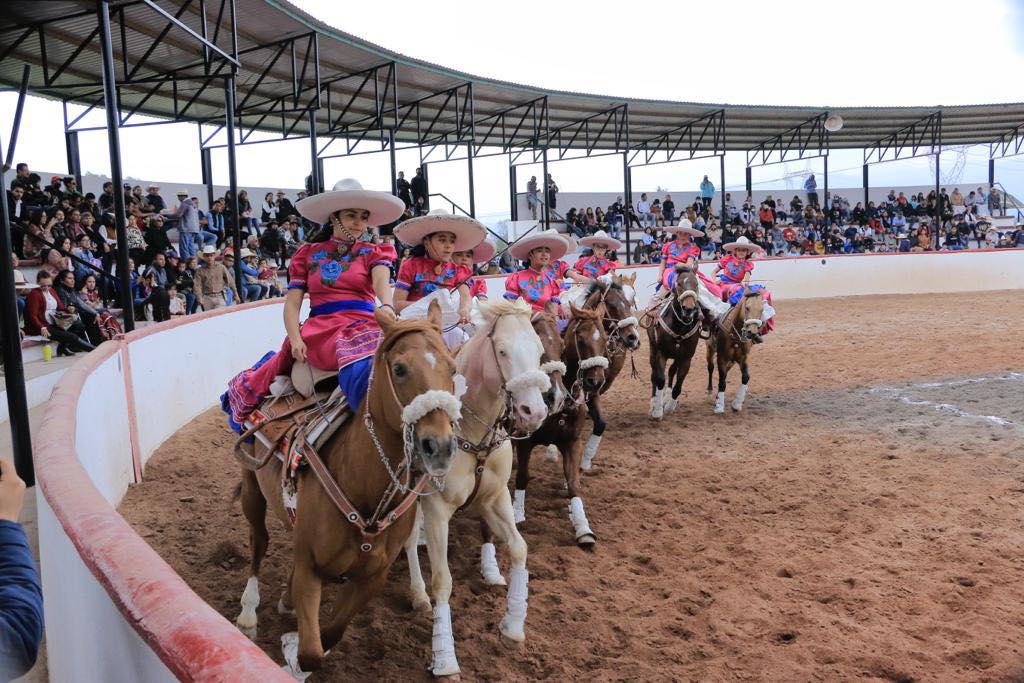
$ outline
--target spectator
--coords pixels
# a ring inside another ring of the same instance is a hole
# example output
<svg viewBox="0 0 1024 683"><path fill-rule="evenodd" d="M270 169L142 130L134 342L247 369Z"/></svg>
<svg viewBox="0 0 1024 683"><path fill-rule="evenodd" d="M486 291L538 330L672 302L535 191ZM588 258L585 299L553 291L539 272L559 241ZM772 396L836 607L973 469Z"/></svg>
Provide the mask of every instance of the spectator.
<svg viewBox="0 0 1024 683"><path fill-rule="evenodd" d="M654 227L663 227L664 223L662 215L662 207L659 199L655 198L651 204L651 211Z"/></svg>
<svg viewBox="0 0 1024 683"><path fill-rule="evenodd" d="M664 221L664 225L670 226L674 226L676 217L675 214L675 206L670 194L666 194L665 200L662 203L662 213Z"/></svg>
<svg viewBox="0 0 1024 683"><path fill-rule="evenodd" d="M179 296L184 297L185 303L185 311L186 315L190 315L196 312L197 300L194 290L195 285L194 280L194 276L196 261L196 257L189 257L191 258L179 260L171 270L169 276Z"/></svg>
<svg viewBox="0 0 1024 683"><path fill-rule="evenodd" d="M425 197L420 196L415 199L414 210L414 216L418 217L421 216L427 215L428 211Z"/></svg>
<svg viewBox="0 0 1024 683"><path fill-rule="evenodd" d="M540 202L538 192L538 185L536 176L533 175L527 184L527 202L533 220L537 220L537 210L540 206Z"/></svg>
<svg viewBox="0 0 1024 683"><path fill-rule="evenodd" d="M619 238L620 230L623 224L624 218L624 211L623 198L619 195L613 204L608 207L607 216L608 223L611 231L611 236L617 239Z"/></svg>
<svg viewBox="0 0 1024 683"><path fill-rule="evenodd" d="M210 211L207 215L207 222L206 231L213 234L215 239L215 247L219 249L224 243L226 239L226 218L224 214L224 203L223 199L216 199L211 207Z"/></svg>
<svg viewBox="0 0 1024 683"><path fill-rule="evenodd" d="M112 313L105 306L97 286L97 279L95 275L89 273L81 280L78 292L81 310L95 316L95 326L99 333L99 341L111 340L123 332L120 324Z"/></svg>
<svg viewBox="0 0 1024 683"><path fill-rule="evenodd" d="M636 205L636 214L642 222L642 227L655 227L654 222L654 217L652 212L650 203L648 201L646 193L642 193L640 199Z"/></svg>
<svg viewBox="0 0 1024 683"><path fill-rule="evenodd" d="M203 264L197 270L194 277L196 295L204 310L210 311L227 305L226 290L234 293L234 300L240 300L232 277L225 265L216 261L216 249L208 244L202 251Z"/></svg>
<svg viewBox="0 0 1024 683"><path fill-rule="evenodd" d="M818 205L817 185L815 176L812 172L804 183L804 189L807 195L807 201L808 205L818 208L819 204Z"/></svg>
<svg viewBox="0 0 1024 683"><path fill-rule="evenodd" d="M163 210L165 214L177 221L181 255L186 258L196 255L197 241L200 248L203 246L204 238L200 231L198 212L196 207L188 196L188 191L183 188L178 190L177 195L178 204L175 209ZM151 227L159 216L154 216L150 222ZM161 219L156 225L163 226L163 220ZM147 236L147 244L152 245ZM158 236L155 241L162 241ZM163 239L167 239L165 231Z"/></svg>
<svg viewBox="0 0 1024 683"><path fill-rule="evenodd" d="M47 272L54 278L61 270L74 270L74 264L70 256L72 252L72 244L70 238L64 237L54 242L59 246L57 248L49 249L44 262L41 266L42 270Z"/></svg>
<svg viewBox="0 0 1024 683"><path fill-rule="evenodd" d="M415 176L411 182L410 186L414 205L418 206L422 205L425 213L419 215L425 215L429 210L429 192L426 178L424 177L422 167L416 169Z"/></svg>
<svg viewBox="0 0 1024 683"><path fill-rule="evenodd" d="M277 216L279 221L283 221L285 219L289 219L297 215L297 212L293 205L282 190L276 193L277 199Z"/></svg>
<svg viewBox="0 0 1024 683"><path fill-rule="evenodd" d="M707 213L709 207L715 194L715 187L707 175L704 175L703 179L700 185L700 195L703 208L703 213Z"/></svg>
<svg viewBox="0 0 1024 683"><path fill-rule="evenodd" d="M259 240L260 247L264 256L275 260L279 268L283 266L286 254L284 237L277 221L272 219L266 226Z"/></svg>
<svg viewBox="0 0 1024 683"><path fill-rule="evenodd" d="M44 269L37 273L38 288L30 292L26 298L25 318L24 322L25 334L31 336L40 336L58 342L57 356L71 356L77 351L91 351L95 347L85 339L85 330L80 319L75 314L75 310L69 310L53 291L53 275Z"/></svg>
<svg viewBox="0 0 1024 683"><path fill-rule="evenodd" d="M255 301L261 298L262 290L260 282L260 273L256 261L257 255L247 248L243 248L239 253L243 284L244 301L248 302Z"/></svg>
<svg viewBox="0 0 1024 683"><path fill-rule="evenodd" d="M272 192L267 192L262 203L261 210L261 222L265 225L277 218L277 206Z"/></svg>
<svg viewBox="0 0 1024 683"><path fill-rule="evenodd" d="M147 305L152 305L152 319L157 322L161 322L170 319L170 313L168 307L169 300L168 287L174 280L168 269L165 254L158 252L154 256L152 261L142 277L142 288L146 289L145 301L135 303L143 308Z"/></svg>
<svg viewBox="0 0 1024 683"><path fill-rule="evenodd" d="M186 304L182 296L180 296L176 286L173 282L167 287L168 299L168 312L171 319L175 317L186 315Z"/></svg>
<svg viewBox="0 0 1024 683"><path fill-rule="evenodd" d="M147 213L159 213L163 211L167 208L165 202L160 194L160 188L154 184L148 187L147 195L145 197L145 203L148 209Z"/></svg>
<svg viewBox="0 0 1024 683"><path fill-rule="evenodd" d="M404 172L400 171L399 170L396 182L397 195L405 204L406 208L410 208L412 206L413 202L411 194L411 184L405 178Z"/></svg>
<svg viewBox="0 0 1024 683"><path fill-rule="evenodd" d="M557 196L559 189L552 175L549 173L547 177L546 193L547 205L550 210L555 210L557 206Z"/></svg>
<svg viewBox="0 0 1024 683"><path fill-rule="evenodd" d="M259 280L262 290L260 298L274 297L278 297L283 295L279 285L279 280L277 272L271 268L268 259L264 258L259 260L257 265L259 272Z"/></svg>
<svg viewBox="0 0 1024 683"><path fill-rule="evenodd" d="M251 234L249 231L255 232L259 236L259 222L253 214L253 210L249 200L247 191L243 189L238 192L237 210L239 218L239 227L244 233Z"/></svg>

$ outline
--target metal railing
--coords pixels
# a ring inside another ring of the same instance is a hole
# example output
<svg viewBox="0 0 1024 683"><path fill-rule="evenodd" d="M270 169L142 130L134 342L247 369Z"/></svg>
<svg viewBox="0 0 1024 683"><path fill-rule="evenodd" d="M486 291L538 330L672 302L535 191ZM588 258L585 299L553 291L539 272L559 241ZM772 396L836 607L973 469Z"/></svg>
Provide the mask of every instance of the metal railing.
<svg viewBox="0 0 1024 683"><path fill-rule="evenodd" d="M992 187L998 187L1001 193L1000 212L1001 217L1007 216L1007 211L1013 209L1016 213L1016 219L1019 224L1024 218L1024 205L1021 205L1016 198L1011 195L999 181L992 183Z"/></svg>

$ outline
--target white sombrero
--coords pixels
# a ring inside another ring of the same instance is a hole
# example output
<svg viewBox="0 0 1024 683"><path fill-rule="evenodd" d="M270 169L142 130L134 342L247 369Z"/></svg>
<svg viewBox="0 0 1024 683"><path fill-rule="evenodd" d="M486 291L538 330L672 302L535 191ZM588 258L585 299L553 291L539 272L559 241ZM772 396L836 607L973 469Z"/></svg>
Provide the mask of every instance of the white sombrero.
<svg viewBox="0 0 1024 683"><path fill-rule="evenodd" d="M609 236L605 230L599 230L593 235L580 239L579 244L585 247L594 248L592 247L602 245L610 251L615 251L619 249L623 246L622 242Z"/></svg>
<svg viewBox="0 0 1024 683"><path fill-rule="evenodd" d="M663 227L663 231L671 233L685 233L695 237L699 237L704 236L705 232L694 228L692 223L689 219L683 218L678 226L667 226Z"/></svg>
<svg viewBox="0 0 1024 683"><path fill-rule="evenodd" d="M249 258L257 255L248 248L242 248L239 253L241 259Z"/></svg>
<svg viewBox="0 0 1024 683"><path fill-rule="evenodd" d="M481 264L490 262L496 253L497 249L494 243L490 239L486 239L472 248L473 260L473 264Z"/></svg>
<svg viewBox="0 0 1024 683"><path fill-rule="evenodd" d="M19 270L14 270L14 285L16 289L34 289L40 286L37 284L27 282L23 273Z"/></svg>
<svg viewBox="0 0 1024 683"><path fill-rule="evenodd" d="M330 215L343 209L361 209L369 211L368 225L378 226L390 223L398 219L405 211L404 201L385 192L365 190L356 179L343 179L336 183L332 191L318 194L299 200L295 205L296 210L304 217L318 224L327 224Z"/></svg>
<svg viewBox="0 0 1024 683"><path fill-rule="evenodd" d="M734 242L724 244L722 248L726 251L732 251L737 248L745 248L752 252L762 252L763 248L757 244L750 241L746 236L741 236Z"/></svg>
<svg viewBox="0 0 1024 683"><path fill-rule="evenodd" d="M553 261L564 256L568 248L568 244L562 235L555 230L550 229L527 235L511 245L509 250L513 257L520 260L527 259L531 251L540 247L549 247L551 254L551 260Z"/></svg>
<svg viewBox="0 0 1024 683"><path fill-rule="evenodd" d="M471 217L455 215L439 209L431 211L426 215L404 221L394 229L395 236L404 244L414 246L419 245L427 236L439 232L449 232L455 235L454 251L463 251L473 248L484 240L486 230L483 225ZM404 211L404 203L398 200L402 206Z"/></svg>

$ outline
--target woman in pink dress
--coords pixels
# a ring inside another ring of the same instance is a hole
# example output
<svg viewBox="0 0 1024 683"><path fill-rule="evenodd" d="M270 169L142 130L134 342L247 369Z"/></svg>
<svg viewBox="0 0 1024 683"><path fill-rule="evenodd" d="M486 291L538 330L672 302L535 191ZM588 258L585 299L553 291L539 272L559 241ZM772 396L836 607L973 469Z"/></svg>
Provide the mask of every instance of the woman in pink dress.
<svg viewBox="0 0 1024 683"><path fill-rule="evenodd" d="M735 305L746 291L763 291L768 315L761 329L762 334L766 334L775 328L774 311L771 293L761 284L750 285L749 280L755 264L751 260L755 254L763 253L763 249L755 243L748 240L745 236L741 236L737 241L723 245L726 254L719 262L714 272L719 281L722 299Z"/></svg>
<svg viewBox="0 0 1024 683"><path fill-rule="evenodd" d="M525 262L524 268L508 276L505 285L505 297L513 300L521 297L536 311L544 311L546 305L550 300L560 304L561 285L549 268L550 264L565 255L568 245L564 238L553 229L525 236L510 247L512 256Z"/></svg>
<svg viewBox="0 0 1024 683"><path fill-rule="evenodd" d="M485 240L471 249L455 252L453 256L453 262L457 265L465 266L472 269L474 265L487 264L492 260L497 251L493 242L489 238ZM487 288L485 280L479 276L474 276L469 292L472 299L487 299Z"/></svg>
<svg viewBox="0 0 1024 683"><path fill-rule="evenodd" d="M369 227L393 222L404 212L404 202L388 193L364 190L356 180L346 179L336 184L333 191L312 196L298 202L295 207L302 216L325 227L308 242L301 245L291 260L284 314L284 321L288 336L279 351L267 353L254 367L239 374L229 382L228 390L222 397L222 408L228 413L230 426L239 433L246 418L265 399L276 376L289 375L294 361L304 361L321 370L337 370L340 386L354 410L365 396L373 355L383 335L374 318L375 299L379 299L384 307L393 308L389 282L396 256L394 247L389 244L374 244L360 239ZM302 325L299 320L301 305L307 292L311 303L309 318Z"/></svg>
<svg viewBox="0 0 1024 683"><path fill-rule="evenodd" d="M613 273L620 264L616 261L607 258L608 254L622 248L622 242L609 236L603 229L593 235L579 240L579 245L590 248L593 252L592 256L582 258L578 260L573 268L579 274L590 279L595 279L606 274Z"/></svg>
<svg viewBox="0 0 1024 683"><path fill-rule="evenodd" d="M667 226L663 228L665 232L675 233L675 238L664 245L661 251L661 260L658 281L663 289L667 291L672 290L676 277L675 266L679 264L696 269L701 253L699 246L693 242L693 238L703 236L703 232L694 228L688 219L683 218L678 226ZM707 285L711 281L698 272Z"/></svg>

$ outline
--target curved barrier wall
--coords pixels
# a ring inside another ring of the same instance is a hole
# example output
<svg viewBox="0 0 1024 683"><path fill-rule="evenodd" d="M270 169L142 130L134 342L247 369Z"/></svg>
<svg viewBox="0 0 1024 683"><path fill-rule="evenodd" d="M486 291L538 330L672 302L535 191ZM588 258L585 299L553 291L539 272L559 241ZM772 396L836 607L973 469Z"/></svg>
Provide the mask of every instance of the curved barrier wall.
<svg viewBox="0 0 1024 683"><path fill-rule="evenodd" d="M135 332L116 342L107 342L66 372L51 396L36 446L40 549L46 610L49 668L52 681L98 682L186 680L222 681L291 681L273 661L195 594L114 510L130 484L139 480L146 461L166 438L215 402L229 378L283 340L282 299L195 315ZM756 272L779 299L878 294L938 293L1024 288L1024 249L963 252L805 257L759 261ZM643 303L653 290L657 267L645 266L623 270L638 273L638 292ZM503 291L504 277L487 278L493 296Z"/></svg>

